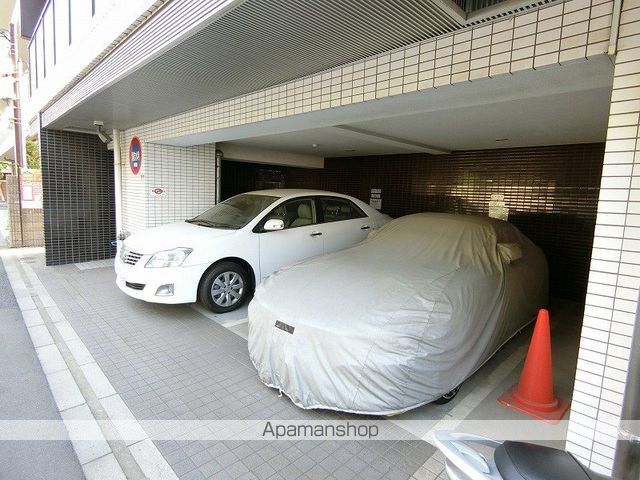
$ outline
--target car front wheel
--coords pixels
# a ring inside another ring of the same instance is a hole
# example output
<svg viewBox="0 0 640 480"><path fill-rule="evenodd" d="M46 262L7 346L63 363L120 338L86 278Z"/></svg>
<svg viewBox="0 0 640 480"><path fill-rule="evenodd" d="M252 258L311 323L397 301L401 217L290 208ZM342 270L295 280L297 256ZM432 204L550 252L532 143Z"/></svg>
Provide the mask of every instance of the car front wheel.
<svg viewBox="0 0 640 480"><path fill-rule="evenodd" d="M243 267L233 262L222 262L207 272L203 278L200 285L198 295L201 302L212 311L216 313L224 313L232 311L241 306L247 298L250 288L250 284L247 272Z"/></svg>

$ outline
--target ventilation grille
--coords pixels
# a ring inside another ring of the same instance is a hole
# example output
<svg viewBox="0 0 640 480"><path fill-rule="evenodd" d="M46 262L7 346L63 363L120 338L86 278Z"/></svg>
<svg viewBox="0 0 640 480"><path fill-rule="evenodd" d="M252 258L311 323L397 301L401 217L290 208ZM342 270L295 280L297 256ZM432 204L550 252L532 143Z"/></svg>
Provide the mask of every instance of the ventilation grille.
<svg viewBox="0 0 640 480"><path fill-rule="evenodd" d="M498 19L517 14L523 12L537 9L544 6L555 3L559 0L540 0L540 1L529 4L522 5L516 8L502 10L498 10L484 17L469 22L465 25L471 26L494 21ZM490 6L499 4L504 2L504 0L494 2L490 5L491 0L486 0L487 7ZM478 0L478 3L484 3L485 0ZM470 10L469 13L472 13L477 10Z"/></svg>
<svg viewBox="0 0 640 480"><path fill-rule="evenodd" d="M123 263L134 266L139 261L142 256L142 254L130 251L123 248L122 253L121 251L120 257Z"/></svg>
<svg viewBox="0 0 640 480"><path fill-rule="evenodd" d="M466 12L468 13L472 12L504 2L506 0L455 0L455 3Z"/></svg>

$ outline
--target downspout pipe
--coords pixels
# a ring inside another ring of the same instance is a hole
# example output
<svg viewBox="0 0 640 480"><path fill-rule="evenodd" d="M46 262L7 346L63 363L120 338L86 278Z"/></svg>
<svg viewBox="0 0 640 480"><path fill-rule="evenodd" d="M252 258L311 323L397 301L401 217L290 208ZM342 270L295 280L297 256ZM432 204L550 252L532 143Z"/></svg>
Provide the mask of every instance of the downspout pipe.
<svg viewBox="0 0 640 480"><path fill-rule="evenodd" d="M216 190L215 188L216 204L221 202L221 163L224 157L223 151L219 149L215 149L215 172Z"/></svg>
<svg viewBox="0 0 640 480"><path fill-rule="evenodd" d="M121 160L120 137L120 131L114 128L113 133L114 169L114 185L115 207L116 233L118 250L120 246L120 241L124 239L123 233L122 186L122 167Z"/></svg>
<svg viewBox="0 0 640 480"><path fill-rule="evenodd" d="M617 45L619 33L620 26L620 22L622 7L622 0L614 0L613 4L612 19L610 31L610 37L609 41L608 52L609 56L614 57L617 53Z"/></svg>
<svg viewBox="0 0 640 480"><path fill-rule="evenodd" d="M22 121L20 95L20 79L16 25L12 22L10 25L10 53L13 70L13 100L12 98L13 108L14 150L14 167L18 185L18 206L20 229L20 247L25 247L24 234L23 209L22 204L22 169L26 167L24 147L24 140L22 130Z"/></svg>

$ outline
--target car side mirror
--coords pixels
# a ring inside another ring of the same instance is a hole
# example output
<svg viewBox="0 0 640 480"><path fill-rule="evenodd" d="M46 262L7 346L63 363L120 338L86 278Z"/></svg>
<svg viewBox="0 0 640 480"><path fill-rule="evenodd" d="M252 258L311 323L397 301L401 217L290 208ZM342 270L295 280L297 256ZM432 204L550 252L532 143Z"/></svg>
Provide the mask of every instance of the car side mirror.
<svg viewBox="0 0 640 480"><path fill-rule="evenodd" d="M268 219L264 225L263 229L266 231L272 231L283 230L284 228L284 224L283 220L279 219Z"/></svg>
<svg viewBox="0 0 640 480"><path fill-rule="evenodd" d="M504 263L509 264L516 261L522 257L522 249L518 243L498 243L498 252L501 259Z"/></svg>

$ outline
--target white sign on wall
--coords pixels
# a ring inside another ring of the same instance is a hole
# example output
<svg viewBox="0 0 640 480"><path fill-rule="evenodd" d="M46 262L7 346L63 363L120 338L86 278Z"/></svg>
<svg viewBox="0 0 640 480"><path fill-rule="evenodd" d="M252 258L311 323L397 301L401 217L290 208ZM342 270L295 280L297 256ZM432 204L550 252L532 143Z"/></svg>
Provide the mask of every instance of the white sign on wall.
<svg viewBox="0 0 640 480"><path fill-rule="evenodd" d="M489 217L499 219L504 221L508 221L509 210L506 206L503 194L492 194L489 203Z"/></svg>
<svg viewBox="0 0 640 480"><path fill-rule="evenodd" d="M380 189L372 188L371 191L369 203L370 206L375 209L380 210L382 206L382 200L381 196L382 190Z"/></svg>

